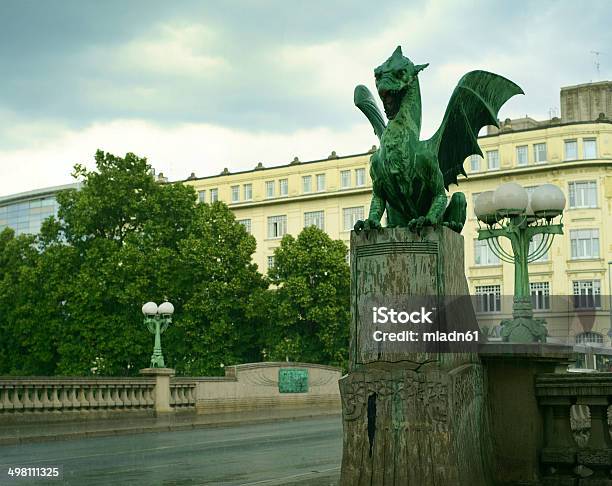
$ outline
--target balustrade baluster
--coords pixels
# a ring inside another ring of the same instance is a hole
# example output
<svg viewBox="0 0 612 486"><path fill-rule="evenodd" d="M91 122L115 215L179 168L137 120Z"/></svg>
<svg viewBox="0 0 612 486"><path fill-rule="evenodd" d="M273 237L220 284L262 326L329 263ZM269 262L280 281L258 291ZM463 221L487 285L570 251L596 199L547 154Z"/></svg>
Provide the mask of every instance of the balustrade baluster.
<svg viewBox="0 0 612 486"><path fill-rule="evenodd" d="M23 394L23 385L14 385L13 390L12 397L13 409L21 411L23 408L23 403L21 398Z"/></svg>
<svg viewBox="0 0 612 486"><path fill-rule="evenodd" d="M139 384L137 389L138 395L138 404L139 408L146 408L147 404L146 395L147 385L145 384Z"/></svg>
<svg viewBox="0 0 612 486"><path fill-rule="evenodd" d="M91 384L87 386L87 399L89 403L89 407L94 409L100 407L100 399L99 401L100 389L97 384Z"/></svg>
<svg viewBox="0 0 612 486"><path fill-rule="evenodd" d="M112 384L108 384L107 387L107 395L106 406L109 408L115 408L117 404L116 397L116 385Z"/></svg>
<svg viewBox="0 0 612 486"><path fill-rule="evenodd" d="M78 399L80 409L85 410L89 410L90 406L87 396L87 391L89 387L89 385L78 385L77 392L77 401Z"/></svg>
<svg viewBox="0 0 612 486"><path fill-rule="evenodd" d="M53 402L50 397L51 390L51 386L48 384L43 384L41 388L41 399L43 407L42 410L44 411L48 411L52 409L53 407Z"/></svg>
<svg viewBox="0 0 612 486"><path fill-rule="evenodd" d="M612 442L608 429L607 411L608 407L608 398L604 396L600 396L596 397L583 397L579 399L579 403L585 403L589 406L591 418L591 432L588 444L589 448L603 449L612 447Z"/></svg>
<svg viewBox="0 0 612 486"><path fill-rule="evenodd" d="M136 385L132 383L126 385L126 389L125 393L126 397L126 404L128 407L133 408L136 404L134 398L134 394L133 392Z"/></svg>
<svg viewBox="0 0 612 486"><path fill-rule="evenodd" d="M79 410L81 407L81 403L78 397L79 385L74 383L72 383L68 385L70 391L69 395L69 399L71 403L71 407L76 410Z"/></svg>
<svg viewBox="0 0 612 486"><path fill-rule="evenodd" d="M13 385L8 384L6 385L0 385L0 399L1 403L0 408L5 411L12 410L13 406L11 398L11 392L14 388Z"/></svg>
<svg viewBox="0 0 612 486"><path fill-rule="evenodd" d="M71 402L72 401L68 400L67 395L68 391L66 386L64 385L57 385L57 387L55 387L58 391L57 395L60 406L59 408L64 409L70 409L71 407Z"/></svg>
<svg viewBox="0 0 612 486"><path fill-rule="evenodd" d="M125 389L125 385L119 384L116 387L117 392L116 396L117 406L121 407L125 407L124 395Z"/></svg>
<svg viewBox="0 0 612 486"><path fill-rule="evenodd" d="M44 404L42 400L42 396L44 388L45 387L35 383L32 387L32 391L33 407L35 411L42 411Z"/></svg>
<svg viewBox="0 0 612 486"><path fill-rule="evenodd" d="M62 409L64 404L60 401L59 397L60 393L63 393L59 390L63 390L63 387L61 385L53 384L51 388L51 400L53 409L58 410Z"/></svg>
<svg viewBox="0 0 612 486"><path fill-rule="evenodd" d="M147 385L147 404L149 407L153 407L155 403L153 394L154 392L154 385L150 384L152 385Z"/></svg>
<svg viewBox="0 0 612 486"><path fill-rule="evenodd" d="M30 384L24 384L23 389L22 401L23 405L23 410L26 411L32 411L34 408L34 403L30 396L32 393L33 386Z"/></svg>

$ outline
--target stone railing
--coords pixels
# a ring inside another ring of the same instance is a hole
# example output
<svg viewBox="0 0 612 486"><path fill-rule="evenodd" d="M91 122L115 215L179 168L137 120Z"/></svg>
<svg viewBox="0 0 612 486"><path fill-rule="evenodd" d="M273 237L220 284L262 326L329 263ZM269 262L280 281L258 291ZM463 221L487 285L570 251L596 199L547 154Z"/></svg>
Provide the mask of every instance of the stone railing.
<svg viewBox="0 0 612 486"><path fill-rule="evenodd" d="M154 380L143 378L27 378L0 379L0 416L8 413L51 412L142 409L154 409L154 399L153 392L155 384Z"/></svg>
<svg viewBox="0 0 612 486"><path fill-rule="evenodd" d="M173 408L195 408L196 404L196 387L197 385L195 380L189 379L174 378L170 384L170 406Z"/></svg>
<svg viewBox="0 0 612 486"><path fill-rule="evenodd" d="M137 418L141 416L150 417L179 413L187 415L191 413L238 413L248 409L258 409L274 407L333 407L339 404L338 380L341 372L338 368L312 364L284 363L253 363L228 367L224 377L174 377L175 370L167 368L147 368L140 370L142 377L118 378L72 377L59 378L51 377L0 377L0 425L50 421ZM279 372L288 368L298 368L306 374L308 385L306 390L294 393L284 393L279 390Z"/></svg>
<svg viewBox="0 0 612 486"><path fill-rule="evenodd" d="M573 373L563 374L541 374L536 377L536 395L543 416L544 430L543 447L540 454L540 462L542 469L542 484L551 486L612 484L612 439L610 434L612 393L612 373L595 373L591 374Z"/></svg>

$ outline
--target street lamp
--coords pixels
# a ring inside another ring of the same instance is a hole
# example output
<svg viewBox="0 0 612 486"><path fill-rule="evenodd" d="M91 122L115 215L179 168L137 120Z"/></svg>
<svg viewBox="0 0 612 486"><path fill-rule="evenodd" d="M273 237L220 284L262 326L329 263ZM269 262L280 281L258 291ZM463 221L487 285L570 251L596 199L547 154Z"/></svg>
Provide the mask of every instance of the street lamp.
<svg viewBox="0 0 612 486"><path fill-rule="evenodd" d="M528 264L544 256L550 248L555 234L563 234L563 223L553 224L554 217L561 216L565 205L565 195L556 185L545 184L536 188L530 196L523 187L515 183L508 183L502 185L495 190L482 193L475 200L475 213L479 221L478 240L485 240L493 253L503 261L514 264L515 272L515 282L512 319L502 321L502 341L521 342L545 342L547 332L544 319L534 319L529 286ZM500 237L509 238L512 249L511 253L504 250L499 241ZM533 251L529 252L530 241L538 234L542 234L542 239ZM480 227L480 222L486 224L486 228Z"/></svg>
<svg viewBox="0 0 612 486"><path fill-rule="evenodd" d="M174 312L174 307L171 303L166 301L158 306L153 302L147 302L142 307L142 311L145 317L144 321L150 332L155 335L154 351L151 357L150 368L165 368L165 365L161 347L161 334L165 331L172 320L172 315Z"/></svg>

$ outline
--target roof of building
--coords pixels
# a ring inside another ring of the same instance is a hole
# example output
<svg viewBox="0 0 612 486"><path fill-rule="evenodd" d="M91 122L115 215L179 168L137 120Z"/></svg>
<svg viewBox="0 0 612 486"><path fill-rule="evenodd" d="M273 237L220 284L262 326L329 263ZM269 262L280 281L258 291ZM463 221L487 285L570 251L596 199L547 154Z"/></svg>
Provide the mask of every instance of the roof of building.
<svg viewBox="0 0 612 486"><path fill-rule="evenodd" d="M62 190L78 188L79 184L76 183L46 187L0 197L0 206L10 204L21 201L40 198L53 195Z"/></svg>

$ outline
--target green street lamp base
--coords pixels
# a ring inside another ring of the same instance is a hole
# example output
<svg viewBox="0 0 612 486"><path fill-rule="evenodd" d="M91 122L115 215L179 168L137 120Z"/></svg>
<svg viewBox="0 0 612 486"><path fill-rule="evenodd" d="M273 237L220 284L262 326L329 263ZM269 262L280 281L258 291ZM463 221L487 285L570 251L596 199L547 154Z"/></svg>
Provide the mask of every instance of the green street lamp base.
<svg viewBox="0 0 612 486"><path fill-rule="evenodd" d="M537 319L525 317L514 317L516 318L503 320L501 323L502 328L501 333L502 340L506 342L525 343L546 342L547 331L545 319Z"/></svg>
<svg viewBox="0 0 612 486"><path fill-rule="evenodd" d="M151 357L150 368L165 368L165 364L164 360L163 355L154 353Z"/></svg>

